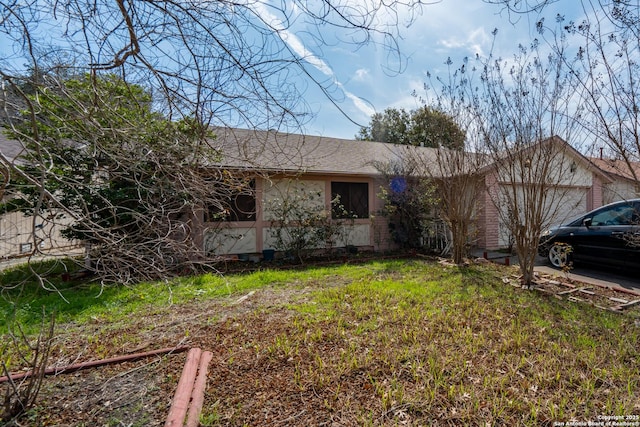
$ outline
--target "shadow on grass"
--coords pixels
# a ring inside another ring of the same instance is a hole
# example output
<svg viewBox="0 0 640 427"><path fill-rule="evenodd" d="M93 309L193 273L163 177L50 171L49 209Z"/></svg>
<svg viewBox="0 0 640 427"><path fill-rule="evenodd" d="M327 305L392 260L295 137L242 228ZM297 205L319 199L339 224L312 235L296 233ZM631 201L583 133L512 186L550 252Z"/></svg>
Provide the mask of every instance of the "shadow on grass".
<svg viewBox="0 0 640 427"><path fill-rule="evenodd" d="M10 322L17 322L24 328L26 333L32 332L41 326L43 312L47 318L53 313L58 313L58 319L69 320L95 306L103 306L120 293L117 287L108 288L96 283L92 283L86 278L74 278L79 269L78 264L72 260L52 260L21 264L13 268L0 272L0 333L7 333Z"/></svg>

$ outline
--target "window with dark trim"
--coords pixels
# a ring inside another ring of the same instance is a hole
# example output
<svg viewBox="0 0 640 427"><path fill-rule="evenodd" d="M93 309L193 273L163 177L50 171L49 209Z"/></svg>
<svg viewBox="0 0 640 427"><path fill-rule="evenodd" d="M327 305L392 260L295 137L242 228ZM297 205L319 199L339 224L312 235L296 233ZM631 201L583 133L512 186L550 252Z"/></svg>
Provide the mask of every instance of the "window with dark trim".
<svg viewBox="0 0 640 427"><path fill-rule="evenodd" d="M332 206L332 218L338 218L350 217L355 218L369 218L369 206L368 183L346 182L332 182L331 185L332 200L338 200L338 202Z"/></svg>
<svg viewBox="0 0 640 427"><path fill-rule="evenodd" d="M242 190L234 194L222 198L219 205L209 206L206 219L208 222L223 221L237 222L248 221L256 221L256 215L255 180L251 180Z"/></svg>

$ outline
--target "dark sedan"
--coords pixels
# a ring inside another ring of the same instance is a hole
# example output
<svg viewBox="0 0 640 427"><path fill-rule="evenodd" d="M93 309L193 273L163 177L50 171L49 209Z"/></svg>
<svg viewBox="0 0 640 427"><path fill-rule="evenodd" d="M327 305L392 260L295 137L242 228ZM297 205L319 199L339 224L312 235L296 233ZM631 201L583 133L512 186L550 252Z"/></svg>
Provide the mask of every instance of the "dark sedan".
<svg viewBox="0 0 640 427"><path fill-rule="evenodd" d="M613 203L599 208L587 213L564 225L547 230L542 234L539 249L539 254L548 258L552 265L559 268L570 266L572 261L579 262L605 264L628 269L635 269L640 267L640 199L632 199Z"/></svg>

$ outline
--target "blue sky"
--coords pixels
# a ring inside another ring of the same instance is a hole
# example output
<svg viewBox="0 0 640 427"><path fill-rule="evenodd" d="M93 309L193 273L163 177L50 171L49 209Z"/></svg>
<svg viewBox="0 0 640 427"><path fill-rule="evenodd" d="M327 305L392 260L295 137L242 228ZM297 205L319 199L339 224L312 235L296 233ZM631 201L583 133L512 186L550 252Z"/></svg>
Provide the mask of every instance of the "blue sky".
<svg viewBox="0 0 640 427"><path fill-rule="evenodd" d="M427 71L433 76L448 74L446 60L450 57L454 65L459 65L464 57L474 58L476 54L487 55L494 41L492 31L498 29L494 55L507 58L516 52L519 44L528 45L539 35L532 29L539 16L533 15L510 16L503 7L489 4L482 0L446 0L424 5L420 13L413 15L412 26L406 26L410 16L406 10L396 10L400 27L399 49L404 57L403 72L394 74L386 70L388 56L374 35L373 42L366 45L343 42L363 34L331 27L305 27L305 17L296 15L296 4L286 0L260 0L247 3L247 7L254 8L260 17L277 29L291 51L306 59L306 70L318 80L329 83L329 89L339 106L334 106L321 90L308 81L295 79L291 82L304 92L305 100L315 116L302 131L309 134L351 139L356 135L361 125L367 125L373 112L383 112L387 107L414 109L420 105L411 92L423 95ZM576 19L580 3L573 0L557 0L543 12L548 23L553 23L558 11L571 19ZM15 47L4 42L0 33L0 59L14 58L17 65L22 63L19 53L10 51ZM66 28L58 22L45 21L38 29L41 33L54 38L53 34ZM333 0L339 5L356 8L379 2L379 0ZM275 13L282 4L286 5L290 26L285 30ZM383 12L379 17L383 22L386 16ZM310 2L312 8L319 2ZM67 30L66 35L75 33ZM93 25L101 24L99 19ZM318 43L320 37L325 43Z"/></svg>
<svg viewBox="0 0 640 427"><path fill-rule="evenodd" d="M321 75L329 77L335 81L334 88L340 94L344 95L339 105L355 122L367 125L372 112L380 112L389 107L403 108L410 110L419 106L418 102L411 94L414 90L420 95L424 94L423 85L426 81L426 73L445 76L448 72L445 62L450 56L454 64L460 64L464 57L474 58L476 54L485 55L490 51L493 43L492 30L499 28L493 53L506 59L516 52L519 44L528 45L538 35L533 29L538 15L509 16L503 8L477 0L444 0L436 4L426 5L411 27L402 29L400 47L407 60L405 71L392 77L383 71L384 51L372 45L356 50L354 46L336 45L317 49L305 44L303 31L296 40L314 55L311 62L321 69ZM316 118L307 125L306 132L311 134L350 139L358 132L359 127L341 114L317 89L309 87L306 94L307 101L317 114ZM572 0L561 0L542 13L548 23L553 23L558 12L570 19L575 19L579 14L579 3Z"/></svg>

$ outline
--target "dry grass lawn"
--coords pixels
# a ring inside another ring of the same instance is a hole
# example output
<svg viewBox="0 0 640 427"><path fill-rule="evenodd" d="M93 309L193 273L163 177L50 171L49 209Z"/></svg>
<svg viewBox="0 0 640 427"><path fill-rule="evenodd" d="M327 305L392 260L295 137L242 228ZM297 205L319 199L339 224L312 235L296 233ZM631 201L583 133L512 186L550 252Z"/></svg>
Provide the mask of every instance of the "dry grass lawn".
<svg viewBox="0 0 640 427"><path fill-rule="evenodd" d="M69 313L61 313L52 361L59 364L181 344L204 348L213 352L201 422L205 426L259 426L532 425L550 425L562 421L597 421L606 416L640 416L639 310L633 309L623 315L507 285L501 279L514 270L497 266L446 267L426 260L396 260L303 269L295 271L269 270L224 276L208 275L168 283L145 284L125 290L108 290L97 299L93 287L74 288L76 293L93 291L96 302ZM36 407L15 425L162 426L185 358L182 354L48 378ZM16 317L28 325L27 313Z"/></svg>

